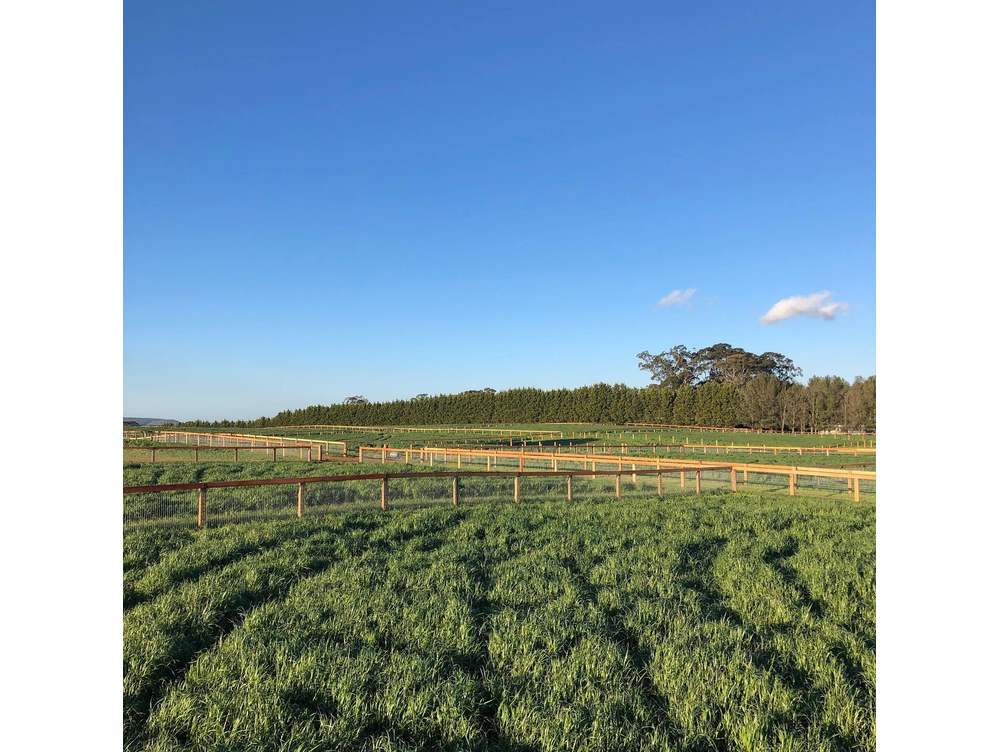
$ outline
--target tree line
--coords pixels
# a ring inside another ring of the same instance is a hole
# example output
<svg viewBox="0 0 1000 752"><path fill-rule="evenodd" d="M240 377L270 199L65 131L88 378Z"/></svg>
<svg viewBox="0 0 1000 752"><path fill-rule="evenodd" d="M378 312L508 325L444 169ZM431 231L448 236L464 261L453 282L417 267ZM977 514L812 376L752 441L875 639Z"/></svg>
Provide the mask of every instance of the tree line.
<svg viewBox="0 0 1000 752"><path fill-rule="evenodd" d="M740 385L710 381L696 386L686 385L675 388L656 385L640 388L600 383L573 389L551 389L520 388L503 391L482 390L385 402L316 405L250 421L193 421L191 425L229 427L269 427L310 424L385 425L516 423L557 422L651 422L692 425L758 428L789 431L850 430L875 431L875 377L857 378L852 384L837 376L813 377L805 384L785 384L772 376L757 376Z"/></svg>
<svg viewBox="0 0 1000 752"><path fill-rule="evenodd" d="M804 384L794 380L803 373L789 358L779 353L756 354L721 343L695 351L680 345L655 355L648 352L638 353L639 367L649 372L653 383L645 388L601 383L572 389L517 388L498 392L490 388L436 396L422 394L410 399L371 403L360 394L346 398L342 404L316 405L247 421L191 421L189 425L229 427L272 427L307 424L380 425L590 422L609 423L642 422L731 427L803 432L828 430L875 431L875 376L848 381L838 376L814 376Z"/></svg>

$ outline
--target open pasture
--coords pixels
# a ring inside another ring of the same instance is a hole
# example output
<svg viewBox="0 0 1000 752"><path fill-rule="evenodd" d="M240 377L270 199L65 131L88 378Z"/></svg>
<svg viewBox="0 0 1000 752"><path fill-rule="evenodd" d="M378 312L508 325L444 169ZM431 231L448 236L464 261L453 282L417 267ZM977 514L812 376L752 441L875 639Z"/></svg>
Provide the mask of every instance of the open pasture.
<svg viewBox="0 0 1000 752"><path fill-rule="evenodd" d="M352 445L375 443L379 438L389 443L397 442L430 445L459 445L473 443L487 443L491 445L545 444L592 443L706 443L711 444L813 446L875 446L875 437L870 435L781 433L777 432L758 433L700 428L673 429L609 424L526 424L512 423L491 425L442 425L357 427L337 426L277 426L261 428L244 428L186 427L182 430L221 433L236 431L247 433L321 439L346 440Z"/></svg>
<svg viewBox="0 0 1000 752"><path fill-rule="evenodd" d="M127 748L137 750L565 750L874 750L874 505L748 493L566 503L489 504L337 514L196 531L175 528L125 534L125 732ZM160 481L182 467L156 468Z"/></svg>
<svg viewBox="0 0 1000 752"><path fill-rule="evenodd" d="M371 474L373 479L307 483L302 487L302 512L308 516L347 509L376 511L381 505L381 475L412 471L443 471L443 477L390 479L386 484L388 507L415 508L451 505L453 490L451 473L462 473L454 462L432 466L415 464L278 462L133 463L124 466L124 486L151 486L292 478L318 478L332 475ZM732 475L728 469L704 469L699 482L694 473L663 472L660 476L638 473L633 476L627 466L618 479L613 475L577 475L572 484L572 504L579 504L597 500L624 503L663 503L656 495L659 488L665 495L732 494ZM300 505L295 483L208 489L205 496L207 525L294 518ZM197 523L198 492L194 489L130 494L124 497L123 520L126 530L163 526L193 527ZM515 498L514 479L508 473L483 473L480 465L476 476L459 478L461 505L510 505ZM796 497L851 503L852 493L843 479L800 476L797 481ZM520 501L567 500L567 478L524 475L519 481L518 494ZM789 494L787 476L758 473L736 474L736 487L740 492ZM874 502L874 488L867 480L859 483L859 502Z"/></svg>

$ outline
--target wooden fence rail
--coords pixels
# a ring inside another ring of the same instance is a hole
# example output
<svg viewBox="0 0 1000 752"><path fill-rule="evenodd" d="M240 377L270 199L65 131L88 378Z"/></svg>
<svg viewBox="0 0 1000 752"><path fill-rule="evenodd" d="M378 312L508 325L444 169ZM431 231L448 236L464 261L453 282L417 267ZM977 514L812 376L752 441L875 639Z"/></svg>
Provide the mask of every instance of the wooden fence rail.
<svg viewBox="0 0 1000 752"><path fill-rule="evenodd" d="M299 444L255 447L243 445L210 445L185 444L183 445L174 445L145 447L125 446L124 450L136 452L149 452L149 462L156 462L157 453L168 452L193 452L195 462L199 461L199 451L217 452L221 450L233 452L233 461L239 462L239 452L270 452L272 461L276 462L278 458L277 453L279 449L284 450L292 449L299 450L300 454L304 449L306 460L311 462L314 458L314 446L310 444ZM317 453L316 458L321 460L321 453Z"/></svg>
<svg viewBox="0 0 1000 752"><path fill-rule="evenodd" d="M783 446L748 444L693 443L613 444L589 444L585 443L575 444L570 438L566 444L537 444L538 449L558 453L566 451L581 453L594 453L600 450L608 450L627 455L638 449L650 449L655 452L661 450L683 450L701 451L705 454L714 453L725 453L806 454L849 454L855 456L876 454L875 447L845 446L826 446L816 447L792 445ZM462 447L467 448L491 449L489 445L481 444L474 447Z"/></svg>
<svg viewBox="0 0 1000 752"><path fill-rule="evenodd" d="M836 432L825 429L817 432L797 431L774 429L739 427L705 426L643 422L627 422L622 425L630 427L689 430L765 434L810 435L834 435L867 436L874 437L877 433L862 430L852 431L842 431Z"/></svg>
<svg viewBox="0 0 1000 752"><path fill-rule="evenodd" d="M685 470L701 467L725 468L731 471L735 489L736 473L742 473L742 481L748 485L751 475L785 475L788 479L788 494L795 496L800 478L825 478L846 480L847 490L855 502L860 501L860 481L876 482L875 471L817 467L808 467L755 463L709 463L705 461L678 460L656 457L630 456L627 462L622 455L575 455L540 452L496 450L477 450L430 447L417 449L382 447L359 447L358 462L364 462L366 453L375 452L383 464L392 461L409 463L416 461L433 466L436 459L447 464L450 457L461 470L463 458L468 462L484 462L488 473L492 467L496 473L498 460L507 460L518 463L518 472L524 472L529 461L551 463L551 471L559 471L559 463L581 463L585 475L588 467L592 473L598 473L600 465L617 465L617 472L625 472L627 463L634 480L643 468L655 471L671 469ZM684 471L680 476L682 488L684 484Z"/></svg>
<svg viewBox="0 0 1000 752"><path fill-rule="evenodd" d="M513 500L518 504L521 500L521 479L528 477L565 477L567 481L567 501L573 501L573 477L615 477L615 496L620 499L622 494L621 475L657 475L657 494L663 496L662 475L666 473L680 473L682 487L685 471L695 475L696 493L702 493L702 473L714 470L725 470L729 468L721 466L676 467L630 471L613 470L579 471L522 470L462 471L425 471L351 474L200 482L123 486L123 495L145 494L166 492L197 491L197 527L202 528L209 522L207 492L211 489L239 488L290 485L297 485L296 504L296 516L303 517L306 511L304 499L305 488L307 484L373 480L380 480L380 509L387 510L390 497L389 480L417 478L452 478L452 506L457 507L459 500L460 478L481 477L510 477L514 479ZM736 491L735 479L730 489Z"/></svg>
<svg viewBox="0 0 1000 752"><path fill-rule="evenodd" d="M181 443L192 445L211 447L217 442L221 444L228 441L242 448L262 448L255 445L259 444L268 447L275 446L279 448L296 448L307 442L314 447L317 457L321 459L323 451L343 456L347 455L347 441L313 439L306 437L286 437L266 435L228 433L216 432L162 431L154 431L149 438L154 441Z"/></svg>
<svg viewBox="0 0 1000 752"><path fill-rule="evenodd" d="M542 461L553 464L552 469L557 470L559 463L580 463L593 469L602 464L617 464L621 470L626 463L626 456L618 454L601 455L597 454L574 454L539 451L492 449L473 449L446 447L405 448L385 446L378 447L358 447L358 461L363 462L374 454L376 461L420 462L424 464L432 464L436 461L456 461L460 464L462 460L485 461L489 467L491 459L494 467L499 459L517 461L520 469L524 469L528 461ZM734 467L738 470L750 473L789 475L793 473L806 476L837 478L857 477L866 480L875 481L875 471L756 463L723 463L634 455L629 455L627 463L636 466L663 468L682 466L688 467L709 464L716 466Z"/></svg>
<svg viewBox="0 0 1000 752"><path fill-rule="evenodd" d="M503 436L513 436L538 435L562 437L563 432L559 430L547 429L519 429L497 428L470 426L466 427L446 426L412 426L366 425L316 424L281 426L282 430L290 429L333 430L360 432L374 432L391 433L410 432L496 434Z"/></svg>

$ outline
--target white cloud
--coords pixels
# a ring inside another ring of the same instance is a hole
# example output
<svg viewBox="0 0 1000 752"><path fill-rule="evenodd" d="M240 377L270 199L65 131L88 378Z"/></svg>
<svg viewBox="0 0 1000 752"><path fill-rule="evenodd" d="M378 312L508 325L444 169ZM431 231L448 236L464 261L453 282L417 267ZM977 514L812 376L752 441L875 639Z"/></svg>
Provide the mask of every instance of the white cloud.
<svg viewBox="0 0 1000 752"><path fill-rule="evenodd" d="M665 296L658 302L658 306L663 307L667 307L681 305L690 301L696 291L695 287L682 290L678 289L672 291Z"/></svg>
<svg viewBox="0 0 1000 752"><path fill-rule="evenodd" d="M803 296L793 296L779 300L770 309L760 320L765 324L770 324L798 316L807 316L831 320L839 313L845 311L848 307L846 303L830 301L831 293L827 291L822 291Z"/></svg>

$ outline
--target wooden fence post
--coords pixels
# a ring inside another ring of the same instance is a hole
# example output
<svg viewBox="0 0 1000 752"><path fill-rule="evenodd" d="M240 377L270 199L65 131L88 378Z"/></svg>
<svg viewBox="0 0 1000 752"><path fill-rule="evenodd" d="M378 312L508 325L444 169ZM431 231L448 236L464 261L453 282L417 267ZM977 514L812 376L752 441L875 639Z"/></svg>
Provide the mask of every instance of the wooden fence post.
<svg viewBox="0 0 1000 752"><path fill-rule="evenodd" d="M207 518L206 487L202 487L198 490L197 513L197 528L202 529L206 526Z"/></svg>
<svg viewBox="0 0 1000 752"><path fill-rule="evenodd" d="M680 474L680 488L685 488L685 471L681 470L679 476Z"/></svg>
<svg viewBox="0 0 1000 752"><path fill-rule="evenodd" d="M272 461L276 463L277 457L277 449L276 447L272 447Z"/></svg>
<svg viewBox="0 0 1000 752"><path fill-rule="evenodd" d="M662 473L658 472L657 475L657 495L662 497L663 493L662 480Z"/></svg>
<svg viewBox="0 0 1000 752"><path fill-rule="evenodd" d="M363 462L363 447L359 445L358 452L358 462L361 463Z"/></svg>
<svg viewBox="0 0 1000 752"><path fill-rule="evenodd" d="M854 502L860 502L860 479L855 476L854 481L853 498Z"/></svg>
<svg viewBox="0 0 1000 752"><path fill-rule="evenodd" d="M736 468L731 468L730 473L731 491L735 492L737 489Z"/></svg>
<svg viewBox="0 0 1000 752"><path fill-rule="evenodd" d="M298 483L297 498L297 517L301 519L304 515L305 509L305 483Z"/></svg>
<svg viewBox="0 0 1000 752"><path fill-rule="evenodd" d="M458 504L459 494L459 479L456 475L454 478L453 476L452 491L452 504L453 508L457 508Z"/></svg>
<svg viewBox="0 0 1000 752"><path fill-rule="evenodd" d="M616 498L621 499L621 479L622 473L618 472L615 477L615 492Z"/></svg>
<svg viewBox="0 0 1000 752"><path fill-rule="evenodd" d="M156 451L155 447L151 449L151 462L155 462L156 460Z"/></svg>
<svg viewBox="0 0 1000 752"><path fill-rule="evenodd" d="M573 498L573 476L568 474L567 479L567 501L572 502Z"/></svg>
<svg viewBox="0 0 1000 752"><path fill-rule="evenodd" d="M795 473L789 473L789 496L796 496L796 477Z"/></svg>
<svg viewBox="0 0 1000 752"><path fill-rule="evenodd" d="M514 503L520 503L520 485L521 475L514 475Z"/></svg>
<svg viewBox="0 0 1000 752"><path fill-rule="evenodd" d="M239 461L238 456L239 458L239 449L238 447L234 447L234 461L237 462Z"/></svg>
<svg viewBox="0 0 1000 752"><path fill-rule="evenodd" d="M387 509L388 495L388 476L383 474L381 481L381 500L380 507L383 511Z"/></svg>
<svg viewBox="0 0 1000 752"><path fill-rule="evenodd" d="M312 448L310 445L307 449L307 462L312 462Z"/></svg>
<svg viewBox="0 0 1000 752"><path fill-rule="evenodd" d="M696 471L696 493L701 495L702 487L702 472L700 469Z"/></svg>

